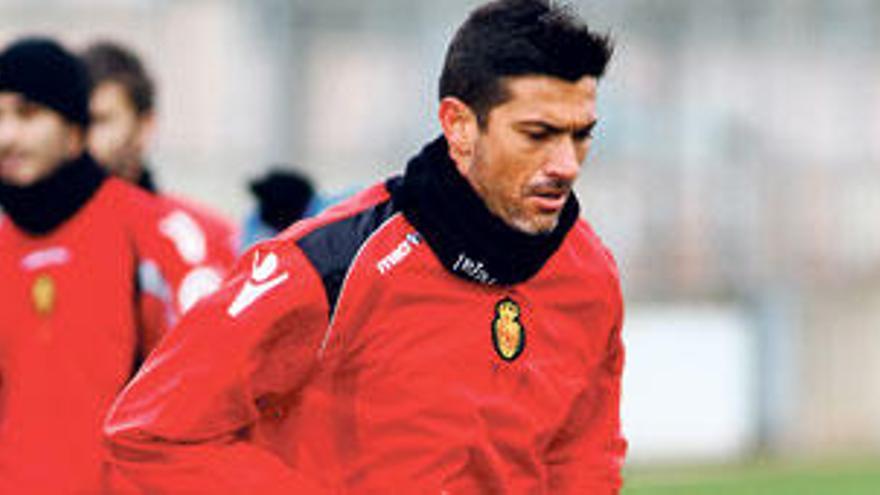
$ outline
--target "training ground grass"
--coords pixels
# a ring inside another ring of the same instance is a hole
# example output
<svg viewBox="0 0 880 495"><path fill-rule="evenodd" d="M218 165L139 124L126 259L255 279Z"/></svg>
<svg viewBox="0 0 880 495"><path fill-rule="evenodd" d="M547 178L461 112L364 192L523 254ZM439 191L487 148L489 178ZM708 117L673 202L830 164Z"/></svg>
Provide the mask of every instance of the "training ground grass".
<svg viewBox="0 0 880 495"><path fill-rule="evenodd" d="M644 469L634 468L625 470L625 485L621 495L880 495L880 459L845 462L809 463L758 462L740 466L696 468Z"/></svg>

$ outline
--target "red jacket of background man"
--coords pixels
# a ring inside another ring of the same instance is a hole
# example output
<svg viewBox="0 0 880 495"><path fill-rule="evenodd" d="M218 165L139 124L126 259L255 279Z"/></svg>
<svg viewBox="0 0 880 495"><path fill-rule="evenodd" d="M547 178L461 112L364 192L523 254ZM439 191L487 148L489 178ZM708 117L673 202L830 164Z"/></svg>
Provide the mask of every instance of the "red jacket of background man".
<svg viewBox="0 0 880 495"><path fill-rule="evenodd" d="M111 410L105 428L111 442L113 475L119 489L152 493L320 493L324 490L358 494L526 494L617 494L625 445L619 426L620 379L623 362L621 335L622 306L616 269L608 252L578 213L577 201L571 197L553 234L533 237L514 231L491 215L448 158L446 143L440 138L410 162L405 175L369 189L314 219L300 222L279 237L251 249L218 292L194 309L163 341Z"/></svg>
<svg viewBox="0 0 880 495"><path fill-rule="evenodd" d="M235 225L223 217L204 207L189 200L157 190L149 169L144 168L137 184L140 188L151 193L156 200L163 203L163 207L172 212L160 225L160 232L174 242L180 255L189 263L200 268L191 272L181 283L175 297L177 305L185 311L195 303L201 295L216 290L236 259L238 240ZM158 314L155 308L149 308L146 314Z"/></svg>
<svg viewBox="0 0 880 495"><path fill-rule="evenodd" d="M211 266L215 266L225 274L231 267L237 258L238 234L236 225L231 221L218 213L186 198L163 192L158 195L159 199L167 203L170 209L180 210L191 216L203 232L205 247L205 255L202 263Z"/></svg>
<svg viewBox="0 0 880 495"><path fill-rule="evenodd" d="M182 310L177 296L186 280L204 268L188 260L185 231L173 225L175 212L146 193L117 179L106 179L92 160L84 158L68 166L46 183L55 183L62 198L84 194L82 203L70 205L61 224L40 236L25 232L8 217L0 219L0 418L0 493L96 493L101 489L104 454L101 426L106 411L141 359ZM89 191L70 191L85 183Z"/></svg>

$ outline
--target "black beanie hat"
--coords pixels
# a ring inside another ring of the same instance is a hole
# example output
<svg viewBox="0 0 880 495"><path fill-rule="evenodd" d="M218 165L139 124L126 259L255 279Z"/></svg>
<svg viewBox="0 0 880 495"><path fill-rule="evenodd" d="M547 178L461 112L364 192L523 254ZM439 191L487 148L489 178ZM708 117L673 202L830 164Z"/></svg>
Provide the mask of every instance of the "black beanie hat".
<svg viewBox="0 0 880 495"><path fill-rule="evenodd" d="M56 42L48 38L35 38L19 39L0 54L0 92L7 91L19 93L31 101L42 104L58 112L70 122L86 127L89 122L88 102L91 84L86 68L79 58L69 52Z"/></svg>

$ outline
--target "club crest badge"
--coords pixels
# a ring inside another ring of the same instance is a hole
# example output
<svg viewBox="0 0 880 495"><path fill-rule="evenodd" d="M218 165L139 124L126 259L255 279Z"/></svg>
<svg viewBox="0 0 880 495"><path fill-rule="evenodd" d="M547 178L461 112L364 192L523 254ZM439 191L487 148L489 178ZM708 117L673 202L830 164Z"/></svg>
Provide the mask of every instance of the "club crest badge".
<svg viewBox="0 0 880 495"><path fill-rule="evenodd" d="M520 319L521 310L519 305L510 298L504 298L495 305L495 313L492 325L492 338L495 349L499 356L506 361L513 361L521 354L525 346L525 328Z"/></svg>
<svg viewBox="0 0 880 495"><path fill-rule="evenodd" d="M37 277L32 286L31 291L32 303L37 313L43 316L50 314L53 310L56 302L57 297L55 283L49 275L44 274Z"/></svg>

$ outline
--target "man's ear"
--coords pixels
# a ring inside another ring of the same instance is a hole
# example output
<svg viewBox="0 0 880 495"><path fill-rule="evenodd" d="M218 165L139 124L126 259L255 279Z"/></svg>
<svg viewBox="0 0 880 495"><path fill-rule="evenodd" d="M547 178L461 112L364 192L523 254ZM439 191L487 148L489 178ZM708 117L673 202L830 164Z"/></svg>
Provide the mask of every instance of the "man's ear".
<svg viewBox="0 0 880 495"><path fill-rule="evenodd" d="M450 158L455 162L460 173L466 176L474 155L474 151L479 133L479 129L476 115L469 106L457 98L453 97L446 97L441 100L438 115L444 135L449 145Z"/></svg>

